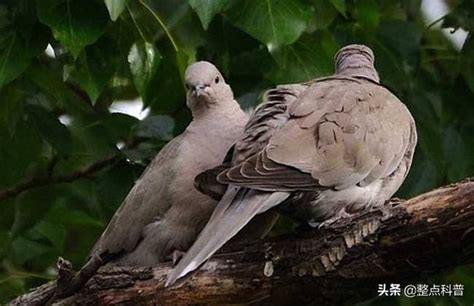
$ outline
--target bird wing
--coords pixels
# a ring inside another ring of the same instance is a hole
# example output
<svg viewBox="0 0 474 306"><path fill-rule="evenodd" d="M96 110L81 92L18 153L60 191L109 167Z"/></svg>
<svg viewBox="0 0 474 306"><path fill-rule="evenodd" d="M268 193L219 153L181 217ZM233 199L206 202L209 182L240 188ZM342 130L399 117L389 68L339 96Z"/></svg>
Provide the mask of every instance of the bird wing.
<svg viewBox="0 0 474 306"><path fill-rule="evenodd" d="M263 149L239 164L223 172L218 176L218 180L224 183L256 189L270 191L312 190L317 186L339 189L344 189L354 185L365 186L382 177L387 176L397 168L408 146L412 129L413 119L407 109L396 97L383 87L365 80L344 77L340 79L335 78L314 83L298 97L289 109L290 119L281 129L277 130Z"/></svg>
<svg viewBox="0 0 474 306"><path fill-rule="evenodd" d="M92 250L91 254L96 252L113 254L123 251L129 252L135 248L140 238L144 226L152 222L154 218L162 214L169 208L169 203L160 199L160 194L166 187L166 173L172 170L173 160L178 154L179 148L182 142L184 133L171 140L159 153L148 166L132 188L111 220ZM144 205L150 201L155 201L156 205ZM128 224L133 224L133 226L123 226Z"/></svg>

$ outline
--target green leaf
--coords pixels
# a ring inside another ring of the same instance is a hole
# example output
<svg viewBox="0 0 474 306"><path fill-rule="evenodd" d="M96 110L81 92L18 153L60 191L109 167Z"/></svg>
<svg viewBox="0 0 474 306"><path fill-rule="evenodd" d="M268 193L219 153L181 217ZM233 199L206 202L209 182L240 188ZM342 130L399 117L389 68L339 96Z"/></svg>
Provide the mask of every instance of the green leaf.
<svg viewBox="0 0 474 306"><path fill-rule="evenodd" d="M197 14L199 18L204 29L207 30L210 23L216 14L220 13L223 9L229 2L229 0L188 0L188 2Z"/></svg>
<svg viewBox="0 0 474 306"><path fill-rule="evenodd" d="M41 221L35 228L36 231L47 238L58 250L62 252L63 250L66 238L66 229L62 224L54 223L46 221Z"/></svg>
<svg viewBox="0 0 474 306"><path fill-rule="evenodd" d="M443 172L445 167L446 162L443 158L443 150L442 145L443 141L441 133L441 129L435 126L428 125L427 122L425 122L418 120L417 125L417 131L419 136L418 145L418 150L422 152L425 156L425 158L429 159L437 168L439 172Z"/></svg>
<svg viewBox="0 0 474 306"><path fill-rule="evenodd" d="M169 140L173 137L174 121L172 117L160 115L155 116L149 116L142 121L140 123L138 127L137 136L141 137L156 138L156 139Z"/></svg>
<svg viewBox="0 0 474 306"><path fill-rule="evenodd" d="M322 30L327 29L338 16L338 12L330 2L326 1L314 1L313 5L315 13L313 14L310 22L306 31L308 33L312 33L317 30Z"/></svg>
<svg viewBox="0 0 474 306"><path fill-rule="evenodd" d="M159 65L161 61L161 56L159 52L152 43L151 43L141 41L133 44L128 55L128 60L130 65L130 69L132 73L135 86L142 97L144 97L146 93L149 84L158 69Z"/></svg>
<svg viewBox="0 0 474 306"><path fill-rule="evenodd" d="M51 247L42 243L37 242L24 237L20 237L14 241L13 240L12 247L12 257L15 263L20 264L25 264L31 261L36 262L34 261L44 260L45 254L51 251Z"/></svg>
<svg viewBox="0 0 474 306"><path fill-rule="evenodd" d="M69 230L74 227L92 229L97 230L105 225L96 218L91 216L89 210L89 205L96 209L98 204L96 200L94 191L97 187L97 182L92 182L76 181L63 187L62 193L58 192L58 196L61 196L50 209L45 219L45 222L60 224ZM89 187L84 188L84 184ZM98 237L94 237L95 240Z"/></svg>
<svg viewBox="0 0 474 306"><path fill-rule="evenodd" d="M373 48L376 57L375 64L384 85L399 91L398 94L414 86L416 78L410 73L420 65L421 37L421 32L415 23L397 20L381 21L380 23Z"/></svg>
<svg viewBox="0 0 474 306"><path fill-rule="evenodd" d="M430 159L425 156L421 150L416 150L415 155L412 166L405 181L398 192L394 196L401 197L411 197L430 190L442 184L443 180L442 174L434 163Z"/></svg>
<svg viewBox="0 0 474 306"><path fill-rule="evenodd" d="M28 115L40 133L47 142L60 153L66 155L70 152L72 146L72 142L71 135L69 131L66 126L61 123L56 116L42 107L37 105L27 105L27 111Z"/></svg>
<svg viewBox="0 0 474 306"><path fill-rule="evenodd" d="M4 145L0 146L0 163L2 166L2 173L0 176L0 185L9 185L13 184L18 180L27 175L28 169L36 163L40 157L42 146L41 136L28 118L23 118L16 123L16 129L10 134L6 128L0 127L0 143L9 145Z"/></svg>
<svg viewBox="0 0 474 306"><path fill-rule="evenodd" d="M356 6L354 10L354 14L358 22L363 26L364 30L371 30L377 28L379 23L381 14L379 6L376 0L359 0L356 2Z"/></svg>
<svg viewBox="0 0 474 306"><path fill-rule="evenodd" d="M69 211L65 217L64 215L64 219L63 222L67 224L83 227L102 227L104 224L94 218L93 218L84 212L79 210L72 210L74 211Z"/></svg>
<svg viewBox="0 0 474 306"><path fill-rule="evenodd" d="M83 102L80 97L73 92L63 80L63 66L49 66L39 62L40 61L35 61L24 74L40 89L38 90L55 100L55 106L66 111L72 115L89 113L92 109L89 105Z"/></svg>
<svg viewBox="0 0 474 306"><path fill-rule="evenodd" d="M48 187L37 188L23 193L16 198L15 209L15 221L12 227L12 237L15 237L31 228L39 222L47 213L53 202L55 196L54 187Z"/></svg>
<svg viewBox="0 0 474 306"><path fill-rule="evenodd" d="M105 3L111 19L112 21L116 21L120 15L124 10L127 6L129 0L105 0Z"/></svg>
<svg viewBox="0 0 474 306"><path fill-rule="evenodd" d="M0 234L4 231L8 231L9 232L14 222L15 218L15 198L10 198L5 200L1 201L2 209L0 212ZM9 241L5 241L3 245L0 249L0 259L2 256L1 252L3 252L2 248L6 248L5 244Z"/></svg>
<svg viewBox="0 0 474 306"><path fill-rule="evenodd" d="M0 104L0 123L7 128L8 132L12 135L16 128L17 123L20 119L23 113L23 108L25 96L25 92L18 88L11 86L7 86L2 90L0 92L0 96L2 97L2 101Z"/></svg>
<svg viewBox="0 0 474 306"><path fill-rule="evenodd" d="M43 51L46 47L49 36L46 27L36 22L34 15L34 6L27 2L22 1L18 1L17 7L0 5L0 88L18 77L29 65L32 59Z"/></svg>
<svg viewBox="0 0 474 306"><path fill-rule="evenodd" d="M147 88L147 92L143 99L145 106L150 106L155 113L164 114L174 113L182 109L185 105L185 91L182 79L183 77L180 71L180 64L178 60L178 56L181 51L175 54L174 50L168 50L168 52L163 55L163 59L157 71L151 80Z"/></svg>
<svg viewBox="0 0 474 306"><path fill-rule="evenodd" d="M182 81L184 85L184 78L185 72L188 66L192 63L196 61L195 54L186 50L179 50L176 54L176 64L182 80Z"/></svg>
<svg viewBox="0 0 474 306"><path fill-rule="evenodd" d="M474 162L472 159L472 150L470 150L458 131L452 126L444 130L443 141L444 158L447 164L447 170L448 178L450 182L455 182L460 180L468 176L470 168Z"/></svg>
<svg viewBox="0 0 474 306"><path fill-rule="evenodd" d="M47 25L52 29L54 37L58 40L72 53L76 59L84 47L93 43L102 35L108 22L108 18L106 9L100 2L94 1L66 0L42 0L37 2L38 16L41 22Z"/></svg>
<svg viewBox="0 0 474 306"><path fill-rule="evenodd" d="M463 68L461 71L468 85L472 92L474 92L474 37L472 33L470 33L463 46L461 53L462 55L460 59L461 64Z"/></svg>
<svg viewBox="0 0 474 306"><path fill-rule="evenodd" d="M107 93L114 101L131 100L135 99L137 96L137 92L130 69L130 65L128 61L128 56L131 47L137 40L137 36L139 36L136 26L131 19L130 14L125 14L111 26L108 29L104 35L113 43L115 50L111 50L110 56L117 57L117 62L115 71L107 88ZM130 3L126 9L131 8L132 4ZM140 24L140 28L144 25Z"/></svg>
<svg viewBox="0 0 474 306"><path fill-rule="evenodd" d="M104 220L106 223L109 219L118 208L134 184L136 179L138 179L143 170L141 166L133 165L128 163L124 163L105 171L98 176L98 182L96 185L97 198L105 209L106 217Z"/></svg>
<svg viewBox="0 0 474 306"><path fill-rule="evenodd" d="M9 231L1 230L0 230L0 258L3 258L9 250L10 246L10 236Z"/></svg>
<svg viewBox="0 0 474 306"><path fill-rule="evenodd" d="M71 166L72 162L77 161L76 167L83 166L87 163L93 162L97 160L117 153L117 149L116 145L119 140L114 134L110 132L109 128L102 123L102 118L92 117L88 117L79 119L75 118L70 127L71 132L75 141L74 150L78 156L74 160L69 161L68 165ZM73 168L69 170L75 170Z"/></svg>
<svg viewBox="0 0 474 306"><path fill-rule="evenodd" d="M306 35L292 45L286 46L275 52L274 57L279 65L269 72L268 76L275 84L306 81L319 77L332 74L334 70L334 66L333 57L337 49L336 44L330 36L318 34L316 35Z"/></svg>
<svg viewBox="0 0 474 306"><path fill-rule="evenodd" d="M292 1L280 0L234 0L227 12L228 17L233 24L265 44L270 52L283 45L287 45L291 44L297 40L306 28L311 16L311 7L299 0Z"/></svg>
<svg viewBox="0 0 474 306"><path fill-rule="evenodd" d="M139 121L138 119L132 116L126 114L120 113L110 113L103 119L103 123L110 133L116 140L117 142L120 141L128 140L132 133L133 127L135 127Z"/></svg>
<svg viewBox="0 0 474 306"><path fill-rule="evenodd" d="M16 277L12 277L8 272L6 274L2 273L0 275L0 291L1 293L0 298L0 302L2 305L6 305L13 299L21 294L25 293L25 290L27 290L27 286L24 281L24 280Z"/></svg>
<svg viewBox="0 0 474 306"><path fill-rule="evenodd" d="M65 79L78 83L88 94L88 95L94 105L108 82L110 81L119 65L119 61L118 54L114 54L115 46L114 41L108 39L104 37L92 46L88 46L76 61L74 65L69 65L64 68Z"/></svg>
<svg viewBox="0 0 474 306"><path fill-rule="evenodd" d="M346 10L345 0L330 0L331 4L345 17L347 17Z"/></svg>
<svg viewBox="0 0 474 306"><path fill-rule="evenodd" d="M30 42L23 40L18 33L12 32L0 32L0 88L2 87L16 78L28 67L33 57L40 53L47 45L39 42Z"/></svg>
<svg viewBox="0 0 474 306"><path fill-rule="evenodd" d="M381 22L378 31L378 36L385 48L393 52L403 61L413 66L417 64L419 60L420 52L421 32L415 23L396 20L397 21L387 21Z"/></svg>

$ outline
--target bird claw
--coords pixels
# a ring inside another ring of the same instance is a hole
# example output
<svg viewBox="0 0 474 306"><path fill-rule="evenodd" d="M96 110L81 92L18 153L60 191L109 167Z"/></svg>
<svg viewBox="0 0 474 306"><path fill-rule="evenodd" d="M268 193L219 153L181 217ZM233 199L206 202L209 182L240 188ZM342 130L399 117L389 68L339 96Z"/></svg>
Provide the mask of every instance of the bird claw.
<svg viewBox="0 0 474 306"><path fill-rule="evenodd" d="M320 223L318 223L312 227L317 227L319 231L320 229L332 227L339 222L345 219L352 218L365 214L368 211L362 210L354 213L350 213L346 212L345 208L342 208L336 215ZM390 209L387 205L380 205L382 206L372 207L368 210L370 212L377 211L382 214L381 220L385 220L391 217L392 213Z"/></svg>
<svg viewBox="0 0 474 306"><path fill-rule="evenodd" d="M318 224L317 229L318 227L318 230L325 228L329 228L330 227L339 221L353 217L353 214L347 213L345 209L346 208L342 208L336 215Z"/></svg>
<svg viewBox="0 0 474 306"><path fill-rule="evenodd" d="M185 254L185 252L178 250L174 250L171 255L172 263L173 266L177 266L176 265L181 259Z"/></svg>
<svg viewBox="0 0 474 306"><path fill-rule="evenodd" d="M390 206L390 204L393 200L393 202L397 201L400 202L400 199L396 198L392 198L390 202L385 203L382 205L371 207L369 211L372 212L377 212L381 214L381 220L383 221L388 219L393 215L392 206Z"/></svg>

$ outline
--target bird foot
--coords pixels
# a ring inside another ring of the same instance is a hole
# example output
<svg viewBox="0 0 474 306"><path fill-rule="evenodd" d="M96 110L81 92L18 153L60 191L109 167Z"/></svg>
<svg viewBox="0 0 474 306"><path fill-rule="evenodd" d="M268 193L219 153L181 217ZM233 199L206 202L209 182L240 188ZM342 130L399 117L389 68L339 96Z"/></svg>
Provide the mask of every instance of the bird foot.
<svg viewBox="0 0 474 306"><path fill-rule="evenodd" d="M370 208L370 212L374 212L374 211L378 212L382 214L381 219L382 221L385 220L389 219L393 214L393 212L390 206L386 204Z"/></svg>
<svg viewBox="0 0 474 306"><path fill-rule="evenodd" d="M174 267L178 263L185 254L185 252L178 250L174 250L172 254L171 253L172 264Z"/></svg>
<svg viewBox="0 0 474 306"><path fill-rule="evenodd" d="M353 214L347 213L343 207L335 216L334 216L318 224L317 228L319 229L331 227L332 226L339 221L353 217Z"/></svg>

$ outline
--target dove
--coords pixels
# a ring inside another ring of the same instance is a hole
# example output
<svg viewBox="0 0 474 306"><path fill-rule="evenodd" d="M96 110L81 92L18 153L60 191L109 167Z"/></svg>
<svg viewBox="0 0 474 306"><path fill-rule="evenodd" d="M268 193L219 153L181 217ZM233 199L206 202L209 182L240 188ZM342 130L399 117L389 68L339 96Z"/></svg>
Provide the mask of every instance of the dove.
<svg viewBox="0 0 474 306"><path fill-rule="evenodd" d="M222 75L214 65L208 62L200 61L189 66L185 73L185 82L187 90L187 105L191 111L193 119L182 134L171 140L158 154L148 166L130 191L93 248L90 258L82 270L96 271L99 267L107 262L111 262L117 265L140 266L151 266L163 261L174 260L191 245L208 220L217 202L194 188L194 177L200 173L221 163L229 149L242 133L248 117L234 98L231 88L225 81Z"/></svg>
<svg viewBox="0 0 474 306"><path fill-rule="evenodd" d="M94 249L99 252L116 253L123 251L127 253L113 262L130 265L152 265L172 258L173 253L186 251L209 218L217 202L194 190L194 177L201 172L222 162L226 153L242 132L248 116L234 99L232 90L216 67L210 63L202 61L190 65L185 74L185 81L187 89L187 105L192 112L193 120L182 134L169 142L154 159L132 189L98 241Z"/></svg>
<svg viewBox="0 0 474 306"><path fill-rule="evenodd" d="M205 175L197 176L199 189L213 193L220 193L223 184L228 186L208 222L192 246L167 277L166 286L170 286L183 276L196 269L257 215L276 208L313 226L329 225L336 220L364 210L382 206L401 186L410 168L417 140L415 122L406 106L393 94L381 85L378 74L374 66L374 56L371 49L363 45L348 45L337 52L335 59L336 74L300 84L280 85L267 92L261 105L250 118L244 133L235 144L231 161L216 168L217 175L214 180ZM212 186L213 181L220 184Z"/></svg>

